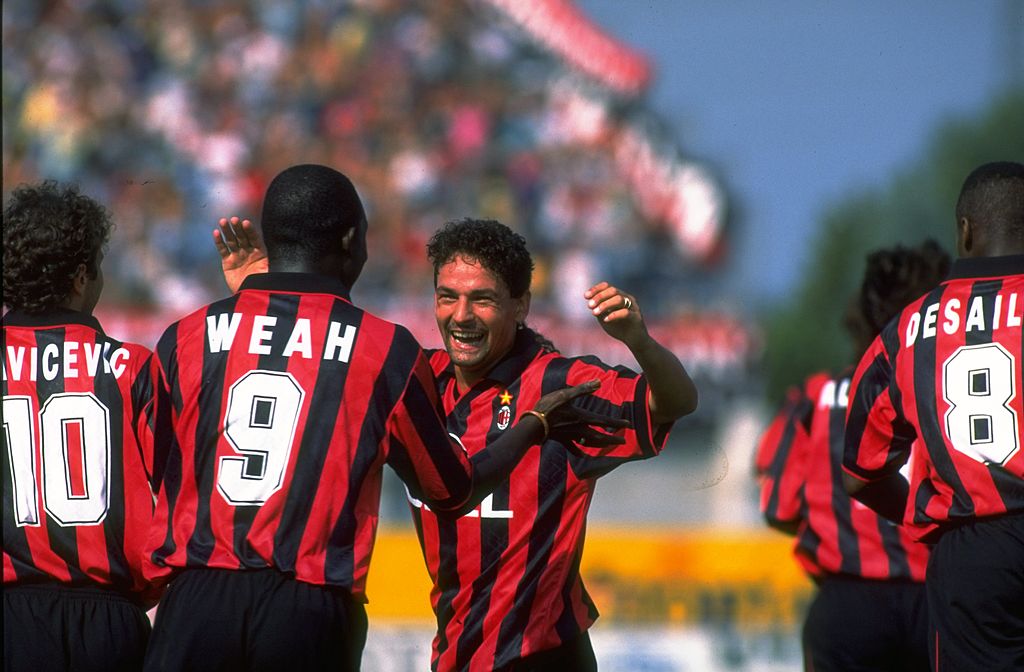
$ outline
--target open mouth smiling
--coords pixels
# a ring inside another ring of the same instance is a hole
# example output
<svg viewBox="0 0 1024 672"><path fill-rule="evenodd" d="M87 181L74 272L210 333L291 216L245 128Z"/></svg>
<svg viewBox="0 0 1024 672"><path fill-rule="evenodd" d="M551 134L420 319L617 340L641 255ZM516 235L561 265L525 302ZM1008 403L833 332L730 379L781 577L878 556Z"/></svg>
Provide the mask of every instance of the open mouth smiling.
<svg viewBox="0 0 1024 672"><path fill-rule="evenodd" d="M464 345L474 346L480 344L484 339L486 335L482 332L476 331L456 330L450 330L449 334L452 340Z"/></svg>

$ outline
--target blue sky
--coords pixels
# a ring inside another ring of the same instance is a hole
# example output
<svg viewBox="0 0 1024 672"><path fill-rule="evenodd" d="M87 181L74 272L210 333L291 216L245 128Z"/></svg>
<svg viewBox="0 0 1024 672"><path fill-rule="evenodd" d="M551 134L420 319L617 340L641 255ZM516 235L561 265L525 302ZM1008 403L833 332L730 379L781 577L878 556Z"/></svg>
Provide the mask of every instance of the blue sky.
<svg viewBox="0 0 1024 672"><path fill-rule="evenodd" d="M1024 42L1024 0L865 1L849 3L803 0L770 3L732 0L578 0L578 4L599 24L652 59L657 72L647 100L674 129L683 153L709 160L742 210L742 218L732 232L732 255L722 278L724 293L744 303L779 300L797 283L822 212L844 195L882 187L925 149L931 134L944 120L975 115L1023 69L1020 50L1011 58L1011 33Z"/></svg>

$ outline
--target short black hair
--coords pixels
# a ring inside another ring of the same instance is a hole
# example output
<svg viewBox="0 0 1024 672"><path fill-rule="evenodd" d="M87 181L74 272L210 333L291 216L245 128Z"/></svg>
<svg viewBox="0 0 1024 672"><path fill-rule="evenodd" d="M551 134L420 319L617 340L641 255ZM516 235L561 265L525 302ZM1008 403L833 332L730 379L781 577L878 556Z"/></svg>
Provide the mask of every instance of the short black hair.
<svg viewBox="0 0 1024 672"><path fill-rule="evenodd" d="M95 278L99 270L100 255L113 227L108 211L93 199L80 193L77 185L63 185L51 179L40 183L20 185L14 189L4 207L3 220L3 302L11 308L35 315L59 307L70 297L74 277L80 265L84 264L90 277Z"/></svg>
<svg viewBox="0 0 1024 672"><path fill-rule="evenodd" d="M872 338L907 305L935 287L947 277L951 266L950 256L933 240L929 239L916 248L899 246L877 250L868 255L866 267L860 293L860 306L864 323L869 330Z"/></svg>
<svg viewBox="0 0 1024 672"><path fill-rule="evenodd" d="M359 227L366 218L362 203L352 182L340 172L326 166L311 164L291 166L278 174L269 185L264 199L261 218L261 229L270 259L291 259L314 260L338 251L341 239L349 230Z"/></svg>
<svg viewBox="0 0 1024 672"><path fill-rule="evenodd" d="M440 267L450 262L457 256L462 256L480 263L483 267L492 272L504 282L513 298L520 298L530 289L533 267L533 262L524 238L496 220L464 218L460 220L448 222L432 236L427 246L428 257L433 266L435 287Z"/></svg>
<svg viewBox="0 0 1024 672"><path fill-rule="evenodd" d="M1021 163L1005 161L984 164L972 171L963 184L956 207L956 216L958 221L964 218L977 222L1011 239L1024 241L1024 167Z"/></svg>

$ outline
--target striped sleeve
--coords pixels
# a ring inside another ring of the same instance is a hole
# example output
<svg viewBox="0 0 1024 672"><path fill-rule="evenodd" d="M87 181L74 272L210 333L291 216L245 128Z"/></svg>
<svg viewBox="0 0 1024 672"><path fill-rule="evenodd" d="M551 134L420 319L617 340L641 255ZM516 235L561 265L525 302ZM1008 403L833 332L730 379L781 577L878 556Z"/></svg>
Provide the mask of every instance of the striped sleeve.
<svg viewBox="0 0 1024 672"><path fill-rule="evenodd" d="M883 331L874 341L860 360L851 384L845 434L843 470L862 481L875 481L894 473L908 460L915 434L899 408L893 403L894 381L892 360L883 340L887 332Z"/></svg>
<svg viewBox="0 0 1024 672"><path fill-rule="evenodd" d="M388 422L389 438L388 462L404 482L413 496L439 511L456 509L464 503L470 495L472 484L472 469L466 452L447 433L432 371L424 354L419 352L405 389Z"/></svg>
<svg viewBox="0 0 1024 672"><path fill-rule="evenodd" d="M565 381L565 385L576 385L597 378L602 385L594 394L574 400L573 404L604 416L628 419L631 426L618 432L625 440L623 444L604 447L595 447L576 444L571 445L571 466L580 478L596 477L608 472L623 463L655 456L664 448L673 423L655 424L651 417L648 401L648 387L646 378L624 367L610 367L591 357L574 359Z"/></svg>
<svg viewBox="0 0 1024 672"><path fill-rule="evenodd" d="M157 493L158 483L154 477L155 456L158 451L156 447L157 440L165 439L171 430L169 425L163 427L159 421L162 405L157 402L160 386L153 384L159 372L155 355L149 354L138 373L131 390L134 411L133 426L142 461L152 492Z"/></svg>
<svg viewBox="0 0 1024 672"><path fill-rule="evenodd" d="M812 402L804 390L793 388L787 395L787 400L760 439L756 455L756 468L760 481L760 507L763 515L770 524L799 522L802 518L803 500L803 489L806 473L806 449L809 438L805 419L811 410Z"/></svg>

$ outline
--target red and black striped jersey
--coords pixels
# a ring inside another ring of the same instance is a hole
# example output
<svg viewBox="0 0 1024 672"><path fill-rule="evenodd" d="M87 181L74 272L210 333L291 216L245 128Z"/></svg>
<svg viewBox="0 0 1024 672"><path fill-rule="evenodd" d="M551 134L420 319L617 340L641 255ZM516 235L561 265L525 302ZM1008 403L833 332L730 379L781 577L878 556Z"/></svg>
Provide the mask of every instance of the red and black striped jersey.
<svg viewBox="0 0 1024 672"><path fill-rule="evenodd" d="M760 437L755 454L755 471L760 483L760 507L768 522L782 524L797 523L802 520L802 480L803 470L801 462L805 452L794 450L800 432L801 438L806 434L805 424L798 420L811 416L812 408L803 388L792 387L787 392L784 404ZM809 379L805 386L813 380Z"/></svg>
<svg viewBox="0 0 1024 672"><path fill-rule="evenodd" d="M917 454L911 468L907 516L923 538L932 539L947 525L1010 512L1024 512L1024 390L1022 386L1022 313L1024 309L1024 255L956 260L949 279L905 309L889 323L862 358L853 380L846 434L844 469L861 480L872 481L891 474L906 462L912 448Z"/></svg>
<svg viewBox="0 0 1024 672"><path fill-rule="evenodd" d="M174 440L165 466L150 543L153 574L166 574L175 568L209 567L239 570L272 567L307 583L343 587L362 600L377 526L382 469L387 462L415 494L448 509L465 503L471 487L471 468L465 452L448 437L430 366L418 343L406 329L361 310L348 300L348 289L337 280L310 274L268 273L248 277L236 295L204 307L169 327L157 345L160 375L171 399Z"/></svg>
<svg viewBox="0 0 1024 672"><path fill-rule="evenodd" d="M75 585L99 585L148 599L155 591L143 575L144 553L153 513L152 489L154 400L152 382L152 352L137 344L123 343L105 335L94 316L62 309L35 316L12 310L3 317L3 481L3 581L4 585L51 582Z"/></svg>
<svg viewBox="0 0 1024 672"><path fill-rule="evenodd" d="M647 384L643 377L621 367L612 368L591 357L568 358L541 349L531 330L520 330L510 353L491 370L487 377L459 396L452 363L445 351L433 351L430 358L447 415L448 427L472 456L496 439L545 393L596 378L603 382L599 391L574 403L602 414L630 419L633 429L623 431L627 443L605 449L570 446L551 440L530 448L508 478L472 512L455 520L440 518L416 500L412 502L413 517L433 584L431 598L438 625L433 645L432 666L435 670L495 670L518 658L561 645L589 627L599 615L579 576L587 513L597 478L623 463L656 455L667 440L669 426L652 426L647 401Z"/></svg>
<svg viewBox="0 0 1024 672"><path fill-rule="evenodd" d="M893 524L846 494L842 482L845 419L850 381L848 374L835 377L820 372L810 377L800 390L791 392L786 404L765 433L759 445L757 464L762 479L761 508L767 520L776 525L796 525L795 555L799 562L812 577L839 574L875 580L905 580L924 581L929 549L923 544L917 543L906 528Z"/></svg>

